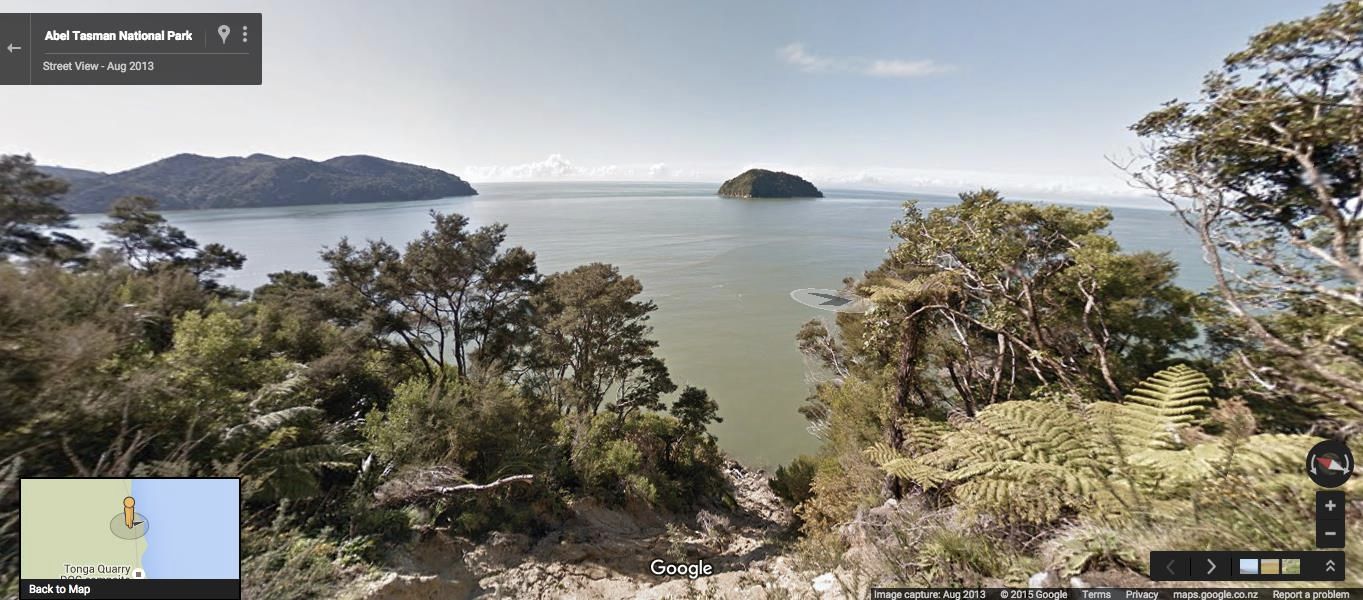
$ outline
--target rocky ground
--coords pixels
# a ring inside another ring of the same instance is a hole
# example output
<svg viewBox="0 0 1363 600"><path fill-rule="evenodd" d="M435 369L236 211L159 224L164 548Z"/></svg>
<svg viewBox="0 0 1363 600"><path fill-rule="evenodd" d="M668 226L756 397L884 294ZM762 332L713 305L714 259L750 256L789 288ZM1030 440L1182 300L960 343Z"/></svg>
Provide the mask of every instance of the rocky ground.
<svg viewBox="0 0 1363 600"><path fill-rule="evenodd" d="M894 501L860 512L837 532L845 545L834 562L842 566L829 573L811 569L793 548L790 533L792 515L770 489L765 472L748 470L732 460L725 467L738 508L721 512L702 511L691 517L669 517L645 508L613 508L583 500L571 506L573 515L559 529L537 539L518 534L495 534L478 544L437 531L391 557L392 570L364 576L338 595L345 600L422 600L471 598L566 599L800 598L835 600L860 597L877 582L864 568L879 565L874 571L895 580L894 569L879 552L905 539L884 537L889 530L913 533L913 521L925 518L923 511ZM1124 570L1108 572L1085 572L1081 577L1065 578L1043 571L1030 576L1029 587L1102 587L1149 586L1149 580ZM681 564L705 563L713 568L712 575L691 579L684 576L661 576L651 573L649 563L656 559ZM1007 586L1011 582L990 580L982 583L989 586ZM846 570L846 565L859 565L854 573Z"/></svg>
<svg viewBox="0 0 1363 600"><path fill-rule="evenodd" d="M725 467L739 508L724 513L703 511L691 518L664 517L647 510L612 509L586 500L572 506L574 516L556 531L542 538L497 534L478 544L435 532L394 558L396 569L360 580L342 596L357 600L400 600L466 598L812 598L840 596L830 576L800 571L784 542L792 516L766 484L766 475L731 462ZM652 575L648 564L655 559L690 564L701 561L713 567L713 574L693 580L683 576Z"/></svg>

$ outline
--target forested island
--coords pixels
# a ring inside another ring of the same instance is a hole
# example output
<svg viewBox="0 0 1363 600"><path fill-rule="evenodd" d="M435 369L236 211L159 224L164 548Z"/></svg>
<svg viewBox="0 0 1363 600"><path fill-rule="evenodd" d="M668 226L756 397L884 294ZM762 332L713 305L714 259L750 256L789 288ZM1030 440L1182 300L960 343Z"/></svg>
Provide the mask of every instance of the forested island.
<svg viewBox="0 0 1363 600"><path fill-rule="evenodd" d="M751 169L723 183L717 194L724 197L745 198L820 198L824 195L812 184L799 176L788 173L761 169Z"/></svg>
<svg viewBox="0 0 1363 600"><path fill-rule="evenodd" d="M1363 3L1349 2L1261 32L1208 78L1198 99L1163 104L1131 127L1149 152L1126 168L1131 180L1167 203L1216 268L1212 291L1177 286L1177 265L1164 253L1124 250L1112 239L1110 211L1014 201L988 189L962 193L957 204L925 210L912 201L888 227L894 243L884 260L849 283L875 310L805 323L791 340L817 367L803 412L822 446L765 477L727 459L708 430L726 399L673 380L648 323L658 306L640 297L643 282L603 262L542 274L533 250L508 244L505 225L472 226L461 214L431 212L428 230L401 248L382 240L338 240L320 251L325 274L280 270L254 291L222 286L221 275L251 259L209 240L195 240L161 216L156 199L134 195L114 201L103 225L109 241L99 248L69 235L68 186L23 156L0 157L0 463L0 592L15 594L18 574L17 481L23 477L229 476L243 481L242 577L247 598L585 597L865 597L872 586L1149 586L1151 550L1313 549L1314 487L1303 471L1305 452L1322 439L1363 442L1363 178L1358 177ZM652 561L714 568L698 579L658 575ZM1347 585L1363 582L1363 545L1344 547ZM1359 478L1345 484L1350 535L1360 535Z"/></svg>
<svg viewBox="0 0 1363 600"><path fill-rule="evenodd" d="M68 211L82 213L107 211L117 199L129 196L155 197L162 210L257 207L366 202L394 202L476 195L476 190L457 176L436 169L364 155L341 156L322 161L255 154L244 157L209 157L191 154L179 154L135 168L111 174L60 167L40 167L44 171L67 182L70 186L63 198L63 207Z"/></svg>

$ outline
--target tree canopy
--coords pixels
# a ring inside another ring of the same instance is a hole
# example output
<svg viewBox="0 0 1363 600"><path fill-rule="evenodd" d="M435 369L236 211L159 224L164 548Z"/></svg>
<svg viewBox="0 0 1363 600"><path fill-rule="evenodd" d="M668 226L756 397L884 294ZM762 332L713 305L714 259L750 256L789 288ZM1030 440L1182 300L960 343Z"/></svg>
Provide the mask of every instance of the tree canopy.
<svg viewBox="0 0 1363 600"><path fill-rule="evenodd" d="M1132 127L1148 143L1145 161L1129 166L1135 180L1170 203L1199 238L1210 263L1227 317L1218 333L1229 374L1260 401L1281 406L1304 400L1326 414L1363 415L1363 222L1363 177L1360 173L1360 143L1363 139L1363 3L1353 1L1329 6L1315 16L1271 26L1252 38L1247 48L1229 55L1220 69L1208 75L1199 99L1171 102Z"/></svg>
<svg viewBox="0 0 1363 600"><path fill-rule="evenodd" d="M87 243L60 230L71 227L72 216L56 203L70 186L65 182L51 177L38 170L32 158L26 155L2 155L0 159L0 259L39 257L62 260L83 254L88 248Z"/></svg>

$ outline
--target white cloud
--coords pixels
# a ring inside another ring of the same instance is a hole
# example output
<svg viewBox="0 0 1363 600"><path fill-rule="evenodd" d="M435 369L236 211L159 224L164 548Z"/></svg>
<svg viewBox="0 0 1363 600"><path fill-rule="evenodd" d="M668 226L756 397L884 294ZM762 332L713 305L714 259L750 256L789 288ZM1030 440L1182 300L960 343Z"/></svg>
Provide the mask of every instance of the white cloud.
<svg viewBox="0 0 1363 600"><path fill-rule="evenodd" d="M794 65L807 72L821 72L833 70L838 66L833 59L814 56L805 52L803 43L792 43L777 50L787 63Z"/></svg>
<svg viewBox="0 0 1363 600"><path fill-rule="evenodd" d="M916 77L949 72L954 69L948 65L939 64L929 59L919 60L903 60L891 59L889 60L875 60L864 72L865 74L878 77Z"/></svg>
<svg viewBox="0 0 1363 600"><path fill-rule="evenodd" d="M1132 188L1117 173L1110 176L1077 176L942 169L923 169L878 166L846 167L812 164L767 163L686 165L681 167L663 162L631 164L580 165L557 153L539 161L519 164L492 166L470 166L457 173L472 182L524 181L688 181L716 184L750 168L764 168L798 174L824 189L833 188L863 189L902 192L919 192L951 195L984 187L996 188L1013 198L1059 200L1088 204L1110 204L1154 208L1164 208L1159 202Z"/></svg>
<svg viewBox="0 0 1363 600"><path fill-rule="evenodd" d="M949 72L955 69L952 65L942 64L930 59L905 60L901 59L869 59L857 57L826 57L808 53L803 43L792 43L778 49L778 55L786 62L804 71L813 73L842 72L856 73L872 77L900 78L919 77Z"/></svg>
<svg viewBox="0 0 1363 600"><path fill-rule="evenodd" d="M649 164L627 165L612 164L591 166L578 165L560 154L556 153L541 161L511 165L467 166L460 175L473 182L505 181L580 180L647 180L652 179L673 180L694 178L694 172L679 171L662 162Z"/></svg>
<svg viewBox="0 0 1363 600"><path fill-rule="evenodd" d="M940 169L921 169L894 167L875 167L853 168L810 165L756 164L743 168L758 167L800 174L820 188L870 189L892 191L916 191L952 195L985 187L998 189L1009 196L1023 199L1061 200L1086 204L1109 204L1150 208L1163 208L1162 204L1141 191L1130 187L1120 175L1098 176L1010 173L983 171Z"/></svg>

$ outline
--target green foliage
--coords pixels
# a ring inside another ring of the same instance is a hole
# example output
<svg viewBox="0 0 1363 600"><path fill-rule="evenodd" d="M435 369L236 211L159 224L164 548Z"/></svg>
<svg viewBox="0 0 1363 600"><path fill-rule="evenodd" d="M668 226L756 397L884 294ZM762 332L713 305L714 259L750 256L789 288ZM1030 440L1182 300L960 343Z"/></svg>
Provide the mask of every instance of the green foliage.
<svg viewBox="0 0 1363 600"><path fill-rule="evenodd" d="M1050 562L1047 566L1063 578L1078 575L1087 569L1110 568L1126 568L1134 570L1145 570L1147 553L1141 553L1140 548L1149 540L1142 540L1139 531L1129 527L1121 528L1099 523L1083 523L1062 528L1056 536L1046 542L1043 551Z"/></svg>
<svg viewBox="0 0 1363 600"><path fill-rule="evenodd" d="M157 214L150 198L119 200L105 225L113 246L86 257L76 269L48 259L61 240L30 235L37 228L62 226L66 214L47 205L61 187L35 174L28 159L7 161L21 189L0 189L0 217L7 197L32 213L3 233L6 255L25 255L23 263L0 263L0 396L0 414L11 426L0 432L0 541L12 548L17 500L10 484L16 476L238 476L243 482L246 589L262 597L307 597L353 575L350 567L384 560L387 549L410 540L413 529L436 526L471 535L496 530L535 531L561 518L568 499L592 495L614 502L637 501L680 512L727 501L721 454L707 427L720 420L718 403L702 389L688 386L668 409L665 397L676 390L646 323L654 304L635 300L642 284L607 265L593 265L550 276L542 290L531 252L504 247L503 225L471 230L460 215L433 215L434 227L400 252L379 241L357 250L344 242L324 255L332 268L331 284L301 272L277 272L249 298L214 286L216 273L241 266L243 258L215 244L201 245ZM17 556L0 552L0 585L10 585Z"/></svg>
<svg viewBox="0 0 1363 600"><path fill-rule="evenodd" d="M329 470L352 470L358 466L359 452L349 446L328 442L319 430L322 411L313 407L297 406L260 415L227 431L218 450L220 454L230 456L231 463L220 468L225 471L238 473L243 478L243 495L251 500L273 502L285 499L304 499L318 495L322 490L320 475Z"/></svg>
<svg viewBox="0 0 1363 600"><path fill-rule="evenodd" d="M941 447L911 458L883 445L872 446L865 453L887 472L927 488L945 487L956 504L974 513L987 514L1011 522L1039 525L1052 523L1068 514L1147 516L1154 508L1170 509L1164 502L1188 502L1195 498L1193 491L1212 479L1234 475L1254 478L1256 490L1275 490L1287 473L1295 473L1299 459L1315 440L1307 436L1252 435L1252 420L1246 424L1242 407L1228 406L1218 412L1227 432L1218 438L1187 428L1204 408L1210 382L1201 373L1180 365L1147 378L1123 403L1097 402L1075 410L1061 404L1030 401L1011 401L989 406L972 419L958 422L954 432L941 438Z"/></svg>
<svg viewBox="0 0 1363 600"><path fill-rule="evenodd" d="M239 270L245 262L244 256L219 244L211 243L202 247L182 230L168 223L163 216L154 211L157 205L155 199L139 196L120 198L110 208L108 221L100 226L108 234L117 250L133 268L146 272L173 267L185 269L211 289L217 286L212 281L224 270Z"/></svg>
<svg viewBox="0 0 1363 600"><path fill-rule="evenodd" d="M1112 434L1123 447L1131 451L1149 448L1180 448L1187 445L1179 436L1183 428L1198 424L1212 402L1208 394L1212 386L1210 380L1203 374L1184 365L1175 365L1144 380L1129 393L1122 403L1097 402L1089 407L1102 423L1111 428Z"/></svg>
<svg viewBox="0 0 1363 600"><path fill-rule="evenodd" d="M453 477L440 485L467 483L485 484L506 476L528 473L540 478L528 486L506 487L489 492L456 494L425 494L432 486L416 482L408 493L412 501L434 508L433 520L455 523L463 532L480 533L490 529L535 528L553 517L558 508L549 492L564 460L564 453L558 444L554 424L558 416L554 410L529 399L497 380L467 380L436 387L416 378L399 386L387 411L372 411L365 420L364 437L386 467L395 471L397 480L425 477L433 466L453 466Z"/></svg>
<svg viewBox="0 0 1363 600"><path fill-rule="evenodd" d="M309 366L300 394L316 399L316 405L326 411L329 420L346 424L347 430L371 410L385 406L393 392L388 382L391 363L383 352L372 344L369 337L352 326L358 311L345 303L345 295L324 284L310 273L286 272L269 274L269 282L254 291L249 322L255 335L259 337L261 351L273 356Z"/></svg>
<svg viewBox="0 0 1363 600"><path fill-rule="evenodd" d="M171 382L184 393L184 411L206 411L216 419L233 420L241 416L247 397L264 381L279 381L287 374L288 364L260 355L260 339L246 334L247 324L220 311L205 315L197 311L189 311L175 321L172 348L162 355L162 359L172 374Z"/></svg>
<svg viewBox="0 0 1363 600"><path fill-rule="evenodd" d="M302 600L326 597L343 578L340 567L335 560L338 550L334 543L324 538L307 536L290 529L273 526L268 528L245 528L242 533L242 563L241 572L243 597L289 600Z"/></svg>
<svg viewBox="0 0 1363 600"><path fill-rule="evenodd" d="M818 459L805 455L799 455L787 465L779 466L769 484L774 493L792 507L798 505L813 496L812 486L818 465Z"/></svg>
<svg viewBox="0 0 1363 600"><path fill-rule="evenodd" d="M719 407L717 402L710 398L706 390L691 386L687 386L669 409L670 413L678 419L683 430L694 435L702 435L706 427L711 424L724 421L718 415Z"/></svg>
<svg viewBox="0 0 1363 600"><path fill-rule="evenodd" d="M891 230L902 240L885 263L862 285L877 307L867 318L871 325L851 347L895 348L901 355L897 386L910 385L912 394L924 398L951 398L951 405L970 411L989 403L1028 395L1032 389L1056 381L1114 398L1123 392L1118 384L1167 359L1196 334L1191 320L1192 294L1174 285L1175 263L1166 256L1149 253L1123 253L1106 230L1112 216L1105 208L1086 211L1068 207L1007 201L993 189L963 194L959 204L922 213L912 201ZM863 353L861 361L871 366L880 361Z"/></svg>
<svg viewBox="0 0 1363 600"><path fill-rule="evenodd" d="M88 250L88 244L58 230L71 227L71 215L55 203L68 189L68 185L39 171L30 155L0 155L0 260L5 260L12 256L22 258L43 258L60 261L68 261L78 258Z"/></svg>
<svg viewBox="0 0 1363 600"><path fill-rule="evenodd" d="M381 458L395 465L458 464L470 480L481 482L516 473L550 473L560 456L553 427L557 414L534 402L502 383L494 380L472 380L435 388L421 380L411 380L398 387L388 410L372 412L366 419L365 436Z"/></svg>
<svg viewBox="0 0 1363 600"><path fill-rule="evenodd" d="M1172 101L1132 126L1151 150L1132 172L1133 178L1168 201L1200 240L1217 282L1217 293L1224 306L1212 337L1227 380L1260 407L1277 407L1279 429L1349 430L1363 412L1363 231L1359 202L1363 187L1358 123L1363 122L1363 80L1357 75L1363 55L1363 2L1352 0L1326 6L1316 15L1267 27L1205 77L1200 97L1192 101Z"/></svg>
<svg viewBox="0 0 1363 600"><path fill-rule="evenodd" d="M532 299L535 315L535 332L528 359L533 377L529 387L537 396L552 402L565 414L595 415L611 394L613 398L608 408L621 416L639 410L656 410L662 408L662 396L676 389L663 362L653 355L658 343L650 337L649 314L658 308L653 302L633 300L642 292L642 284L633 277L621 275L615 266L593 263L547 277L542 288Z"/></svg>
<svg viewBox="0 0 1363 600"><path fill-rule="evenodd" d="M819 460L810 487L812 495L796 509L796 513L806 524L805 531L824 531L848 520L860 509L880 503L883 477L879 468L862 453L864 449L882 441L884 423L888 420L886 395L885 391L854 376L840 385L826 384L819 386L812 406L823 416L814 428L823 441L818 456Z"/></svg>
<svg viewBox="0 0 1363 600"><path fill-rule="evenodd" d="M529 293L539 284L533 254L519 247L503 249L506 226L496 224L469 231L467 218L457 214L445 215L432 211L433 228L409 243L402 253L381 239L359 249L345 240L321 254L331 269L331 278L349 303L359 308L375 341L417 364L430 383L444 377L449 358L459 378L469 374L468 356L476 348L486 368L518 360L513 351L523 340Z"/></svg>
<svg viewBox="0 0 1363 600"><path fill-rule="evenodd" d="M593 495L619 502L638 501L678 512L705 502L713 504L727 496L724 479L717 469L723 459L713 436L686 426L674 417L653 413L641 413L619 418L614 415L599 415L583 426L567 429L564 434L573 433L576 438L568 443L573 447L572 466L584 489Z"/></svg>
<svg viewBox="0 0 1363 600"><path fill-rule="evenodd" d="M929 584L937 586L981 586L992 578L1010 572L1013 557L1005 548L986 537L973 533L942 528L934 530L920 545L916 554L914 572L910 576L919 580L913 583Z"/></svg>

